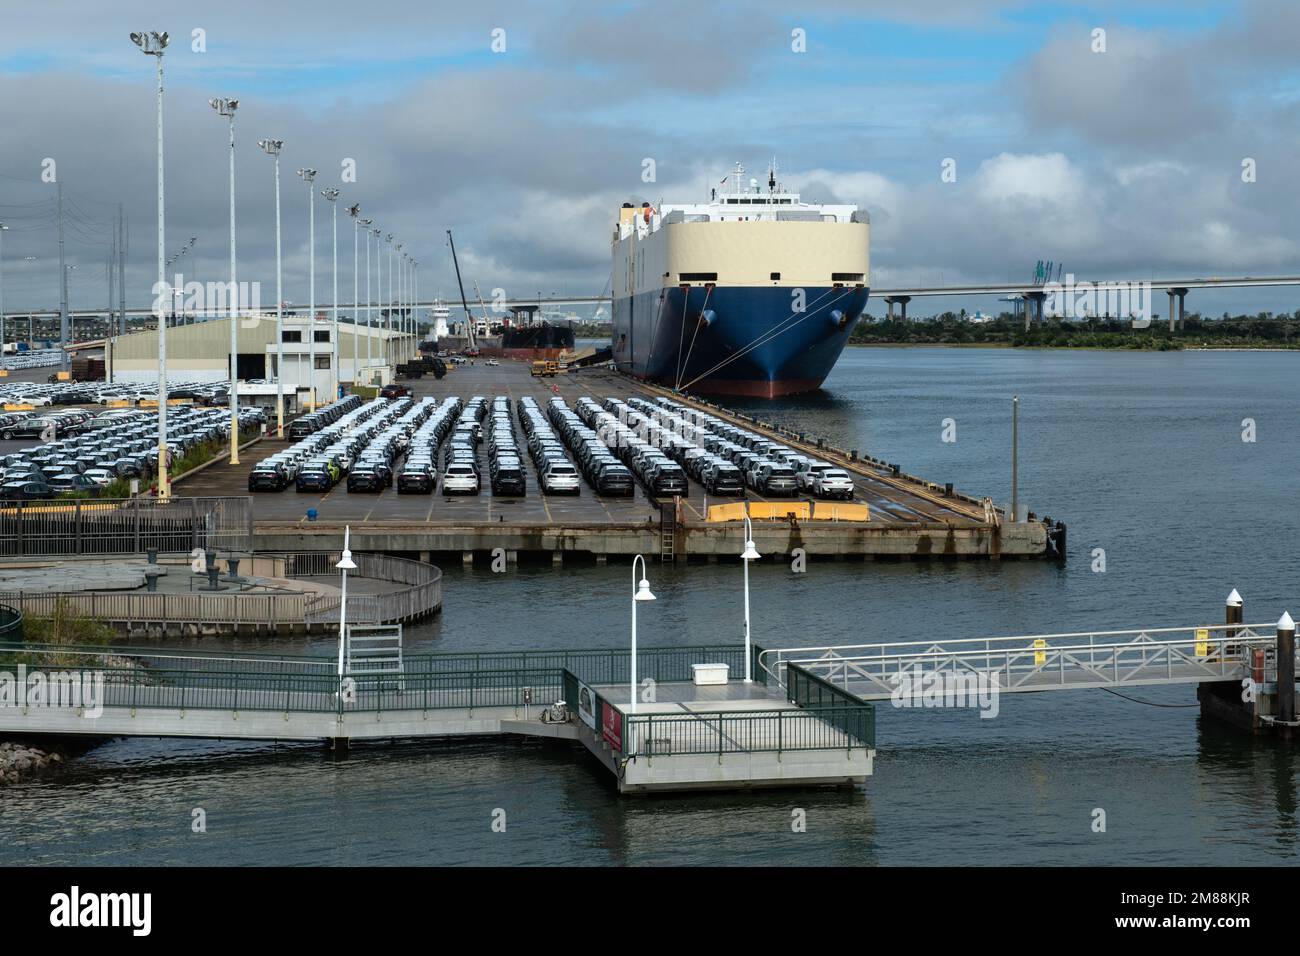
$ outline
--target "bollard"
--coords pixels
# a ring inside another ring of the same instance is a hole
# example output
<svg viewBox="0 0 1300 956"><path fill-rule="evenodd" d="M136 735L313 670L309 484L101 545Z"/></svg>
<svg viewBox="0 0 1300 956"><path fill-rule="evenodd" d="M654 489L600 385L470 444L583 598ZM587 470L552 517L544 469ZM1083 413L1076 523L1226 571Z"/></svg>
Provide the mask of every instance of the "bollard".
<svg viewBox="0 0 1300 956"><path fill-rule="evenodd" d="M156 592L158 579L161 576L156 572L145 572L146 588L148 592Z"/></svg>
<svg viewBox="0 0 1300 956"><path fill-rule="evenodd" d="M220 590L220 586L218 582L219 570L215 563L207 568L208 585L208 589L213 591Z"/></svg>
<svg viewBox="0 0 1300 956"><path fill-rule="evenodd" d="M147 550L147 564L157 564L158 552L156 548L151 548Z"/></svg>
<svg viewBox="0 0 1300 956"><path fill-rule="evenodd" d="M309 508L306 513L306 517L308 521L316 521L318 516L318 511L314 508Z"/></svg>
<svg viewBox="0 0 1300 956"><path fill-rule="evenodd" d="M227 561L229 579L235 580L239 579L238 571L241 558L231 557Z"/></svg>
<svg viewBox="0 0 1300 956"><path fill-rule="evenodd" d="M1241 625L1244 619L1243 600L1235 587L1228 596L1225 603L1225 623L1230 626L1225 630L1225 642L1231 642L1238 634L1240 630L1232 625ZM1225 657L1235 657L1240 651L1239 646L1231 643L1225 643Z"/></svg>
<svg viewBox="0 0 1300 956"><path fill-rule="evenodd" d="M210 573L216 569L216 553L210 550L205 550L205 571Z"/></svg>
<svg viewBox="0 0 1300 956"><path fill-rule="evenodd" d="M1277 720L1285 725L1295 722L1295 624L1288 612L1284 612L1277 624L1276 639L1277 661Z"/></svg>
<svg viewBox="0 0 1300 956"><path fill-rule="evenodd" d="M949 482L944 484L944 493L945 497L952 497L954 489L953 483Z"/></svg>

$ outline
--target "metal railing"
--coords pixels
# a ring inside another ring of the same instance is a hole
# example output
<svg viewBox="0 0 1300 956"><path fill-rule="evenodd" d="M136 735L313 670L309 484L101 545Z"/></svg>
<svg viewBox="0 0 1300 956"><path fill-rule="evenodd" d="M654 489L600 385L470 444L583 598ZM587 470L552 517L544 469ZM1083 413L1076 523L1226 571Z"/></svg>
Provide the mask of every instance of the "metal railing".
<svg viewBox="0 0 1300 956"><path fill-rule="evenodd" d="M52 617L60 604L74 614L116 624L137 625L217 625L225 627L328 626L338 623L341 594L285 591L212 593L197 590L188 592L106 591L59 592L31 591L0 591L0 602L9 603L24 614L35 617ZM348 594L348 623L396 623L420 619L438 611L441 606L441 571L435 566L383 555L356 554L357 577L404 585L395 590L372 594ZM301 572L303 555L260 555L247 560L242 568L248 573L290 577L336 575L331 562L328 572ZM306 555L324 567L331 555Z"/></svg>
<svg viewBox="0 0 1300 956"><path fill-rule="evenodd" d="M1239 625L1235 624L1125 631L1087 632L826 647L775 649L760 653L761 668L786 687L793 664L856 696L877 699L889 697L905 673L918 670L928 674L997 677L1000 692L1035 691L1108 686L1231 680L1245 675L1251 649L1272 649L1276 642L1274 625Z"/></svg>
<svg viewBox="0 0 1300 956"><path fill-rule="evenodd" d="M867 722L872 716L860 703L854 706L820 708L816 710L782 710L747 712L680 713L624 715L622 755L629 757L695 754L714 754L824 750L852 750L874 745L874 733L868 731Z"/></svg>
<svg viewBox="0 0 1300 956"><path fill-rule="evenodd" d="M786 668L787 692L788 699L802 709L813 713L835 726L847 736L865 747L875 747L875 706L820 678L797 664L789 663Z"/></svg>
<svg viewBox="0 0 1300 956"><path fill-rule="evenodd" d="M244 552L252 550L252 503L250 497L174 497L166 499L139 496L122 499L54 499L46 501L0 501L0 557L145 553L151 549L164 553L189 553L196 549Z"/></svg>

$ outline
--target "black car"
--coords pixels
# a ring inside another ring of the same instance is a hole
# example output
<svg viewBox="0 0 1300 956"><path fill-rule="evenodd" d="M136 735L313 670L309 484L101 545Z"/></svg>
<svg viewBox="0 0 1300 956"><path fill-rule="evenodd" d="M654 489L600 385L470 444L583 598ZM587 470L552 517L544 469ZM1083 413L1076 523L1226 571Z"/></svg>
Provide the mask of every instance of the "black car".
<svg viewBox="0 0 1300 956"><path fill-rule="evenodd" d="M607 496L633 496L635 488L635 481L631 471L624 466L611 463L600 469L592 483L598 495Z"/></svg>
<svg viewBox="0 0 1300 956"><path fill-rule="evenodd" d="M250 472L248 480L248 491L282 491L288 482L285 475L280 469L273 467L257 467Z"/></svg>
<svg viewBox="0 0 1300 956"><path fill-rule="evenodd" d="M397 477L397 492L401 494L416 493L425 494L432 493L436 485L436 475L431 465L422 465L424 466L406 467Z"/></svg>
<svg viewBox="0 0 1300 956"><path fill-rule="evenodd" d="M49 499L55 496L54 490L45 482L30 481L22 482L6 483L0 486L0 500L24 500Z"/></svg>
<svg viewBox="0 0 1300 956"><path fill-rule="evenodd" d="M491 490L494 495L526 496L526 477L523 468L517 463L512 465L508 464L503 464L492 469L491 480Z"/></svg>
<svg viewBox="0 0 1300 956"><path fill-rule="evenodd" d="M83 474L70 472L66 472L49 478L48 485L55 493L80 492L87 492L97 496L99 491L98 484Z"/></svg>
<svg viewBox="0 0 1300 956"><path fill-rule="evenodd" d="M7 424L0 428L0 438L7 441L22 438L40 437L51 427L56 438L68 433L66 428L59 422L44 418L30 417Z"/></svg>
<svg viewBox="0 0 1300 956"><path fill-rule="evenodd" d="M380 492L385 488L386 484L381 473L374 466L359 465L350 472L347 478L346 487L347 492Z"/></svg>
<svg viewBox="0 0 1300 956"><path fill-rule="evenodd" d="M295 482L296 490L300 492L311 491L328 492L333 488L334 480L329 471L323 466L305 466L298 474Z"/></svg>

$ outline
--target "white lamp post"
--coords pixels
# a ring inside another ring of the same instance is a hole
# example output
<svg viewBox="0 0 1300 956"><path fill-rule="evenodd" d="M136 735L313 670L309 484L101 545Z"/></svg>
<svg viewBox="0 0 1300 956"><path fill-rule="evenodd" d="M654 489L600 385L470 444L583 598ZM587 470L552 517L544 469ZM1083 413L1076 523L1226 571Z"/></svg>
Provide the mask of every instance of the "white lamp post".
<svg viewBox="0 0 1300 956"><path fill-rule="evenodd" d="M3 346L5 342L3 300L3 232L8 230L8 226L0 221L0 355L3 355Z"/></svg>
<svg viewBox="0 0 1300 956"><path fill-rule="evenodd" d="M308 355L310 397L312 412L316 410L318 401L316 385L315 352L315 271L314 248L314 202L315 196L314 181L317 171L312 168L301 168L296 171L309 187L309 280Z"/></svg>
<svg viewBox="0 0 1300 956"><path fill-rule="evenodd" d="M744 627L745 647L744 654L745 670L744 683L752 683L752 676L750 622L750 606L748 576L748 565L750 561L759 559L761 555L757 552L752 537L752 525L747 513L744 518L745 538L745 548L741 556L744 569Z"/></svg>
<svg viewBox="0 0 1300 956"><path fill-rule="evenodd" d="M160 296L166 288L165 263L165 229L163 123L163 55L169 40L169 33L153 31L147 32L131 32L130 38L144 54L155 56L157 71L157 256L158 288L156 294ZM166 323L165 314L160 314L158 324L158 410L158 450L157 493L159 498L166 499L170 494L167 472L167 426Z"/></svg>
<svg viewBox="0 0 1300 956"><path fill-rule="evenodd" d="M631 639L630 680L630 713L635 713L637 708L637 623L636 606L638 602L655 601L655 597L650 591L648 581L645 576L645 561L642 555L637 555L634 559L632 567L632 575L634 586L632 609ZM642 566L642 576L638 581L636 570L638 560Z"/></svg>
<svg viewBox="0 0 1300 956"><path fill-rule="evenodd" d="M342 572L339 636L338 676L341 688L344 671L344 660L346 633L347 607L347 574L349 570L356 570L357 566L352 559L352 554L349 547L350 541L350 526L345 526L345 541L340 561L334 566Z"/></svg>
<svg viewBox="0 0 1300 956"><path fill-rule="evenodd" d="M372 346L373 312L374 314L371 280L371 239L377 237L380 230L369 228L373 223L373 219L360 220L367 234L367 305L366 309L367 327L366 343L367 347L367 384L369 384L371 374L370 369L373 363Z"/></svg>
<svg viewBox="0 0 1300 956"><path fill-rule="evenodd" d="M357 338L359 299L359 218L360 208L359 204L354 204L346 209L354 222L354 301L352 317L352 381L354 390L358 382L358 343Z"/></svg>
<svg viewBox="0 0 1300 956"><path fill-rule="evenodd" d="M331 373L330 378L332 389L330 399L331 403L338 398L338 385L339 381L338 366L339 351L338 346L338 294L337 271L337 200L339 193L338 188L327 188L322 190L322 196L331 203L332 217L332 270L333 298L331 332L332 341L331 358Z"/></svg>
<svg viewBox="0 0 1300 956"><path fill-rule="evenodd" d="M230 464L235 465L239 464L238 448L239 444L238 409L238 344L237 337L239 302L240 298L237 282L236 265L235 190L235 113L238 107L238 100L225 98L214 98L209 100L209 105L221 115L229 118L230 245L230 391L229 404L231 415L231 437Z"/></svg>
<svg viewBox="0 0 1300 956"><path fill-rule="evenodd" d="M279 157L283 144L283 140L259 140L259 146L274 158L275 180L276 261L276 288L277 292L276 313L276 357L277 411L277 438L284 439L284 394L283 385L284 371L283 348L283 309L281 235Z"/></svg>

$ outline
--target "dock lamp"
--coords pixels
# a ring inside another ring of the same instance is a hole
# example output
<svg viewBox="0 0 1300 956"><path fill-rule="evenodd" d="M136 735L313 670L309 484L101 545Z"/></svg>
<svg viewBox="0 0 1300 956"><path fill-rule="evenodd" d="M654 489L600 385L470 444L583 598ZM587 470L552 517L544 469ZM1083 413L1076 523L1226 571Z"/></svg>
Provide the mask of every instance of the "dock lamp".
<svg viewBox="0 0 1300 956"><path fill-rule="evenodd" d="M745 647L744 655L745 665L745 672L744 683L752 683L752 664L750 622L750 606L748 568L750 561L757 560L762 557L757 551L753 540L751 518L746 514L744 518L745 538L745 548L741 556L744 569L744 625Z"/></svg>
<svg viewBox="0 0 1300 956"><path fill-rule="evenodd" d="M632 567L632 575L634 586L631 625L630 693L630 713L635 713L637 708L637 619L636 606L638 602L646 602L656 600L645 577L646 567L644 557L638 554L634 559ZM642 575L638 581L636 570L638 560L642 564Z"/></svg>
<svg viewBox="0 0 1300 956"><path fill-rule="evenodd" d="M333 296L331 334L332 343L331 356L331 402L339 398L339 372L338 368L339 352L338 338L339 332L338 320L337 231L337 202L340 192L337 188L330 187L322 190L320 195L330 203L332 220L332 276Z"/></svg>
<svg viewBox="0 0 1300 956"><path fill-rule="evenodd" d="M340 561L336 563L335 567L340 570L342 579L340 612L338 674L341 689L341 684L344 674L344 660L346 636L347 606L347 577L348 571L357 569L349 547L350 541L350 526L345 526L345 539Z"/></svg>
<svg viewBox="0 0 1300 956"><path fill-rule="evenodd" d="M229 128L230 270L230 381L229 406L231 421L231 443L229 463L233 465L239 464L238 347L238 314L240 302L237 280L236 257L235 157L235 115L240 101L230 98L210 98L208 103L219 115L228 118Z"/></svg>
<svg viewBox="0 0 1300 956"><path fill-rule="evenodd" d="M284 396L283 383L284 369L283 346L283 309L280 202L280 176L279 159L283 144L282 140L265 139L258 142L259 147L274 158L275 182L276 261L276 374L277 396L277 438L284 439Z"/></svg>
<svg viewBox="0 0 1300 956"><path fill-rule="evenodd" d="M353 270L354 288L354 298L352 314L352 375L351 379L354 389L358 382L358 352L357 329L359 310L359 242L360 204L354 204L346 208L348 215L352 217L354 224L354 266Z"/></svg>
<svg viewBox="0 0 1300 956"><path fill-rule="evenodd" d="M314 204L316 193L314 182L317 172L315 168L306 167L297 169L298 174L308 186L309 196L309 280L308 361L311 408L313 412L317 409L318 395L316 384L317 380L315 365L315 320L316 316L315 281L315 263L314 242L315 238L314 215ZM299 357L298 368L302 364Z"/></svg>
<svg viewBox="0 0 1300 956"><path fill-rule="evenodd" d="M154 31L130 32L130 39L143 53L156 58L157 84L156 102L157 106L157 287L160 293L167 289L165 271L165 213L163 115L164 88L163 77L163 55L169 41L169 33ZM168 479L167 427L166 318L160 314L158 325L158 454L157 493L160 500L170 497L170 487Z"/></svg>

